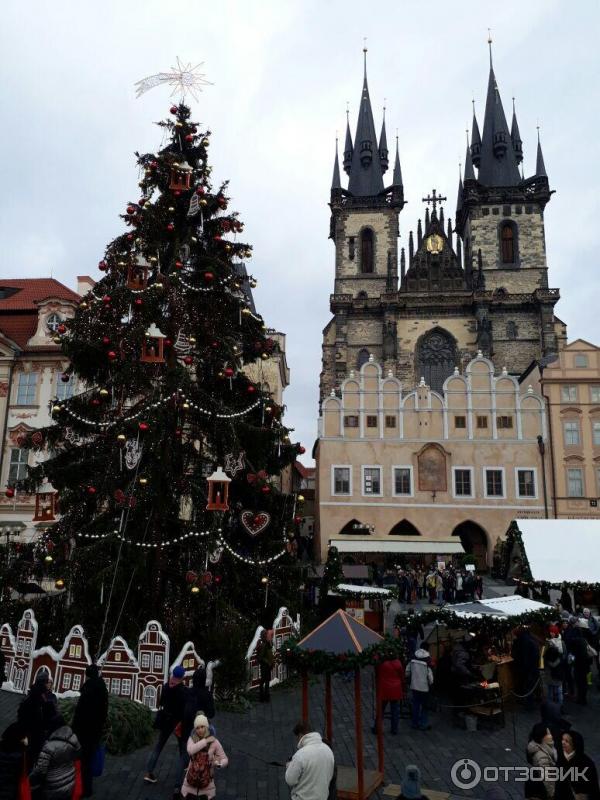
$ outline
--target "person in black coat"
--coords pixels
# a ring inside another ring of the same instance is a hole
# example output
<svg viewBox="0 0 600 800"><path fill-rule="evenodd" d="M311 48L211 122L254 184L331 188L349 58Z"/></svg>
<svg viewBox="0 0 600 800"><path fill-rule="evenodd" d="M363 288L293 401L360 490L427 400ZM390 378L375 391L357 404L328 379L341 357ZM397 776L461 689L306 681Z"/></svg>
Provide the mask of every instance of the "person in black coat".
<svg viewBox="0 0 600 800"><path fill-rule="evenodd" d="M567 650L573 661L572 666L572 670L576 691L576 702L581 705L587 705L587 694L588 686L587 679L588 673L591 669L592 659L588 654L587 642L583 635L582 630L575 624L570 623L565 635L565 641Z"/></svg>
<svg viewBox="0 0 600 800"><path fill-rule="evenodd" d="M52 692L52 683L48 672L42 672L37 677L27 696L21 703L18 709L17 716L18 722L25 731L28 742L28 756L30 767L36 761L49 732L50 725L57 713L56 697Z"/></svg>
<svg viewBox="0 0 600 800"><path fill-rule="evenodd" d="M192 676L192 687L187 690L180 734L178 736L180 743L180 762L175 777L175 789L179 789L183 782L183 775L189 763L189 756L187 752L187 742L194 729L194 721L197 715L201 713L210 720L215 717L215 709L212 694L206 686L206 671L205 667L199 667ZM211 725L210 733L214 736L214 730Z"/></svg>
<svg viewBox="0 0 600 800"><path fill-rule="evenodd" d="M512 646L511 654L514 660L518 692L523 702L531 708L535 702L535 688L539 678L540 647L527 627L522 627L518 631Z"/></svg>
<svg viewBox="0 0 600 800"><path fill-rule="evenodd" d="M108 692L105 682L100 676L99 668L95 664L91 664L86 669L86 680L82 686L80 696L75 709L72 726L81 746L81 763L83 790L83 797L91 797L93 789L92 762L95 754L100 744L108 713Z"/></svg>
<svg viewBox="0 0 600 800"><path fill-rule="evenodd" d="M155 722L155 726L159 732L156 744L148 760L147 770L143 780L148 783L157 783L154 771L160 755L166 743L179 724L183 721L184 709L188 691L183 682L185 675L185 669L179 665L174 668L169 682L164 684L161 691L160 706ZM182 738L178 737L180 755L186 743Z"/></svg>
<svg viewBox="0 0 600 800"><path fill-rule="evenodd" d="M26 763L26 749L27 741L24 729L17 723L12 723L3 733L0 742L0 800L13 800L18 797L19 783L25 771Z"/></svg>
<svg viewBox="0 0 600 800"><path fill-rule="evenodd" d="M558 754L557 766L565 770L572 768L579 771L579 777L576 776L574 770L569 777L565 776L557 783L556 800L571 800L575 797L579 800L600 800L600 789L597 770L593 761L584 751L584 741L582 735L576 731L571 730L562 734L562 746Z"/></svg>

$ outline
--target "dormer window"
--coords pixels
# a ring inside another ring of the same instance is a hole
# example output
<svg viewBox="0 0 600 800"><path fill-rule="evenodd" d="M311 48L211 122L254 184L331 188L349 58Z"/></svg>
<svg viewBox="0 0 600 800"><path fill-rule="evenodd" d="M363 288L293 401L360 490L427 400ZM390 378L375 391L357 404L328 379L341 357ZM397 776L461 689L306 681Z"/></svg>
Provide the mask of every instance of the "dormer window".
<svg viewBox="0 0 600 800"><path fill-rule="evenodd" d="M366 228L361 231L360 240L361 247L360 251L361 263L361 273L370 274L374 272L374 231L370 228Z"/></svg>
<svg viewBox="0 0 600 800"><path fill-rule="evenodd" d="M49 332L56 334L59 326L63 321L61 317L56 313L52 313L47 317L46 322L46 326Z"/></svg>

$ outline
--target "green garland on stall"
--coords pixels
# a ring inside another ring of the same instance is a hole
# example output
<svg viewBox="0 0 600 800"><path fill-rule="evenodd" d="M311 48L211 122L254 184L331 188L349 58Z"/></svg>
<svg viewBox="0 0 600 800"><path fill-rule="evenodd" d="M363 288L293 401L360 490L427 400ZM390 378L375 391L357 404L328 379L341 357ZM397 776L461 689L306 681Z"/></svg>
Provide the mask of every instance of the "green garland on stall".
<svg viewBox="0 0 600 800"><path fill-rule="evenodd" d="M364 593L360 591L362 587L359 585L355 586L356 591L351 591L346 589L342 589L338 586L333 587L329 590L338 595L348 599L375 599L391 601L397 599L397 590L394 586L387 590L383 590L379 592L370 591Z"/></svg>
<svg viewBox="0 0 600 800"><path fill-rule="evenodd" d="M404 644L401 640L386 636L382 642L372 645L360 653L354 653L350 652L337 654L321 650L306 650L298 647L298 640L287 640L281 653L283 661L290 667L315 674L344 672L376 665L386 660L405 659L406 655L406 649Z"/></svg>
<svg viewBox="0 0 600 800"><path fill-rule="evenodd" d="M482 633L495 635L507 633L517 627L527 625L546 625L557 619L557 612L552 608L528 612L510 617L504 617L492 615L461 617L454 612L445 608L434 608L411 614L398 614L395 619L395 625L400 629L411 623L418 622L424 626L433 622L443 625L451 629L464 629L476 634Z"/></svg>
<svg viewBox="0 0 600 800"><path fill-rule="evenodd" d="M519 579L515 578L515 580L518 584L541 591L553 589L560 590L564 588L582 591L591 591L600 592L600 582L568 581L553 582L532 580Z"/></svg>

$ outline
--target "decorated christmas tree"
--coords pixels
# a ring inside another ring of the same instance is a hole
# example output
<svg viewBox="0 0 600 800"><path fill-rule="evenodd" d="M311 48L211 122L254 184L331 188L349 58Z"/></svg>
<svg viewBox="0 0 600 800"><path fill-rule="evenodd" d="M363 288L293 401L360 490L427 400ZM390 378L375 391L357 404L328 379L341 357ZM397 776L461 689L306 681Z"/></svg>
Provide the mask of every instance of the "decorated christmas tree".
<svg viewBox="0 0 600 800"><path fill-rule="evenodd" d="M140 196L127 204L122 215L125 231L109 244L98 268L106 274L82 301L74 318L59 326L58 335L70 365L62 380L77 379L78 393L52 407L54 425L31 435L29 445L40 453L41 464L32 470L25 486L8 488L35 491L49 484L58 494L60 519L47 530L37 549L37 559L65 592L54 601L62 627L74 621L83 623L96 649L104 647L112 635L138 632L148 618L160 619L175 643L191 639L212 650L233 630L249 630L297 593L291 543L302 516L298 497L281 493L279 475L303 448L290 442L289 431L282 425L282 410L262 388L260 366L278 347L268 335L262 318L253 309L251 290L255 283L243 264L252 252L239 238L244 228L237 213L230 211L226 183L213 187L208 159L210 133L191 120L191 111L183 102L170 108L170 118L160 123L166 144L159 152L138 155Z"/></svg>

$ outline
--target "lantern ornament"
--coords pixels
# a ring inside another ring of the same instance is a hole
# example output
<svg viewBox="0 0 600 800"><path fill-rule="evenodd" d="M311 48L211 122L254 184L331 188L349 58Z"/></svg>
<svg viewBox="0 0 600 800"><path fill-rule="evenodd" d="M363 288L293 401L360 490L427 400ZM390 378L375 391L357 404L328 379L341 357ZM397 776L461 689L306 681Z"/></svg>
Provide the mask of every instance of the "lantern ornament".
<svg viewBox="0 0 600 800"><path fill-rule="evenodd" d="M127 271L127 279L126 284L129 289L140 291L147 287L148 272L149 264L142 256L138 256L135 261L135 263L129 263Z"/></svg>
<svg viewBox="0 0 600 800"><path fill-rule="evenodd" d="M182 191L189 190L192 174L192 168L186 161L174 163L171 168L170 181L169 189L175 191Z"/></svg>
<svg viewBox="0 0 600 800"><path fill-rule="evenodd" d="M145 339L142 346L141 362L146 363L165 363L164 352L164 348L165 336L156 325L154 322L146 332Z"/></svg>
<svg viewBox="0 0 600 800"><path fill-rule="evenodd" d="M228 502L229 485L231 480L222 469L219 465L214 473L207 478L208 488L208 500L206 510L211 511L226 511L229 509Z"/></svg>
<svg viewBox="0 0 600 800"><path fill-rule="evenodd" d="M51 521L55 520L57 509L57 493L53 491L45 491L36 494L35 510L34 521Z"/></svg>

